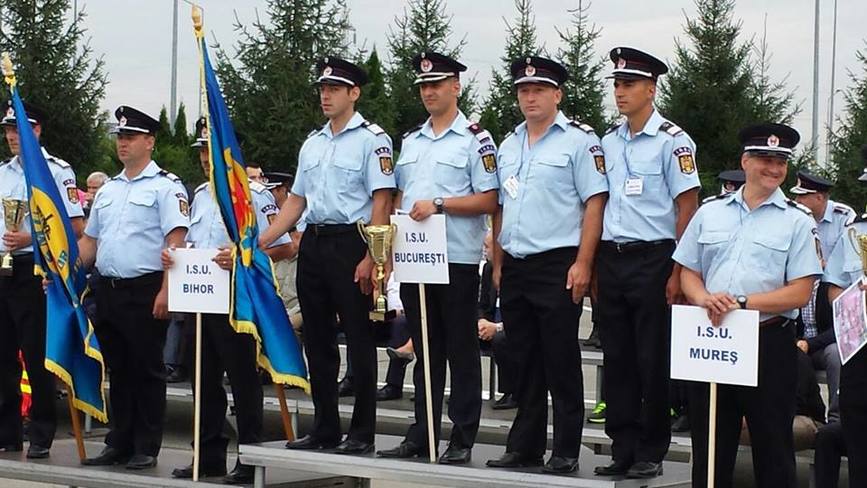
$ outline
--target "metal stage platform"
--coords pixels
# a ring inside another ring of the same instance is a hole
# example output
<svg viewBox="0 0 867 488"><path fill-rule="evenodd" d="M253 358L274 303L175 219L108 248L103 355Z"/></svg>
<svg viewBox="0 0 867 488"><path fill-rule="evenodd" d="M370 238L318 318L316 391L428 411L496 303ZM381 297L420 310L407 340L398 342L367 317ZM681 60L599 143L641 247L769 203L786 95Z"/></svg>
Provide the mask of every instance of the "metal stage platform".
<svg viewBox="0 0 867 488"><path fill-rule="evenodd" d="M171 478L172 469L189 463L192 455L191 450L161 449L157 467L140 471L129 471L123 466L101 467L87 467L80 465L74 439L55 440L51 453L51 457L43 460L27 460L24 453L0 453L0 479L28 481L73 487L92 488L150 488L154 487L175 488L226 488L219 478L200 478L199 482ZM292 470L276 469L269 472L269 488L315 488L356 486L357 482L349 477ZM88 453L94 455L102 449L102 443L87 442Z"/></svg>
<svg viewBox="0 0 867 488"><path fill-rule="evenodd" d="M351 477L356 478L360 486L370 486L371 480L384 480L399 483L403 486L424 485L476 488L513 487L582 488L639 488L690 487L690 467L687 463L666 462L664 475L651 480L629 480L621 478L601 477L593 475L593 467L610 463L610 457L594 455L590 449L582 448L579 473L569 475L552 475L542 474L536 469L523 469L509 470L488 468L484 466L486 459L499 457L504 451L504 447L486 444L476 444L473 451L473 462L467 466L456 466L432 464L420 459L400 460L376 458L374 454L362 456L347 456L324 451L298 451L285 449L283 441L252 445L241 445L239 449L242 462L256 466L256 488L268 486L266 482L271 481L273 468L279 468L319 473L325 475ZM401 437L378 435L376 441L378 449L390 448L400 443Z"/></svg>

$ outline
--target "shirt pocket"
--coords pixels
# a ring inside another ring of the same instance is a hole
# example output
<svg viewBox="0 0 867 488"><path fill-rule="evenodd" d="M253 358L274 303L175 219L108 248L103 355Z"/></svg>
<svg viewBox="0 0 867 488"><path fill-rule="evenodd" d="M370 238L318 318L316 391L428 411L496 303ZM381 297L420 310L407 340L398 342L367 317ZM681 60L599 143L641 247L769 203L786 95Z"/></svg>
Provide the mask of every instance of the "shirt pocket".
<svg viewBox="0 0 867 488"><path fill-rule="evenodd" d="M434 176L438 185L454 195L463 191L467 185L469 179L467 172L467 154L464 152L448 154L436 157L435 175Z"/></svg>
<svg viewBox="0 0 867 488"><path fill-rule="evenodd" d="M701 257L704 268L716 258L720 258L722 253L730 239L731 234L727 231L722 231L706 230L701 233L697 240L701 249Z"/></svg>
<svg viewBox="0 0 867 488"><path fill-rule="evenodd" d="M157 217L156 223L159 224L159 212L156 211L156 193L153 191L140 191L131 194L128 198L128 208L129 218L138 219L142 223L153 223L154 217Z"/></svg>
<svg viewBox="0 0 867 488"><path fill-rule="evenodd" d="M532 179L537 179L542 181L548 188L555 187L559 188L572 185L571 169L569 163L572 157L568 154L552 154L550 155L543 155L532 161L533 173Z"/></svg>
<svg viewBox="0 0 867 488"><path fill-rule="evenodd" d="M335 160L332 167L332 180L336 185L339 192L353 192L364 187L362 167L362 161L357 159L341 158L339 157Z"/></svg>
<svg viewBox="0 0 867 488"><path fill-rule="evenodd" d="M764 276L783 282L785 275L785 271L788 254L791 243L788 234L776 234L770 233L756 236L753 240L751 247L750 258L751 269Z"/></svg>
<svg viewBox="0 0 867 488"><path fill-rule="evenodd" d="M629 170L635 174L646 176L657 176L662 174L662 163L657 159L639 159L629 161Z"/></svg>
<svg viewBox="0 0 867 488"><path fill-rule="evenodd" d="M413 173L417 167L418 155L414 150L406 149L401 152L397 161L395 164L395 178L399 191L406 191L408 182L412 180Z"/></svg>

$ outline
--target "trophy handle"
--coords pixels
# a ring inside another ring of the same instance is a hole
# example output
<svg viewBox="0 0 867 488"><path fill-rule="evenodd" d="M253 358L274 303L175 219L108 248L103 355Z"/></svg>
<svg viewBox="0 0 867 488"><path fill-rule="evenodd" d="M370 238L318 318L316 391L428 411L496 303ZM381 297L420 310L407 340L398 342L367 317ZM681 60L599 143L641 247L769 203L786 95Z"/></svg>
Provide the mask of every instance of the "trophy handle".
<svg viewBox="0 0 867 488"><path fill-rule="evenodd" d="M367 235L365 229L366 226L362 220L358 220L360 221L357 221L357 227L360 235L365 243L368 243L368 240Z"/></svg>

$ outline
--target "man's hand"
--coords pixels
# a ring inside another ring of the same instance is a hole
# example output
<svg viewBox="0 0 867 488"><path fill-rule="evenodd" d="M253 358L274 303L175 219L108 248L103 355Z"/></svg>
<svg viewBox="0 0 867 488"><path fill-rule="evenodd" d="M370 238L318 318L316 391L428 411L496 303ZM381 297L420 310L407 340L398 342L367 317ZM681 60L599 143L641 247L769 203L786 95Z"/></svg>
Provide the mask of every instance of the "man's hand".
<svg viewBox="0 0 867 488"><path fill-rule="evenodd" d="M666 285L666 297L668 305L679 304L686 304L688 303L681 287L680 272L679 267L676 267L669 278Z"/></svg>
<svg viewBox="0 0 867 488"><path fill-rule="evenodd" d="M487 342L492 340L497 331L497 327L495 323L483 318L478 320L478 337L482 340Z"/></svg>
<svg viewBox="0 0 867 488"><path fill-rule="evenodd" d="M167 271L174 266L174 261L172 253L175 249L173 246L169 248L164 248L161 252L160 258L163 269Z"/></svg>
<svg viewBox="0 0 867 488"><path fill-rule="evenodd" d="M426 219L436 213L436 207L432 200L421 200L414 203L409 215L414 221L421 221Z"/></svg>
<svg viewBox="0 0 867 488"><path fill-rule="evenodd" d="M809 346L807 341L802 339L796 342L797 347L801 350L806 354L809 354Z"/></svg>
<svg viewBox="0 0 867 488"><path fill-rule="evenodd" d="M7 231L2 238L3 243L7 250L14 251L28 246L32 243L32 238L30 232L16 231Z"/></svg>
<svg viewBox="0 0 867 488"><path fill-rule="evenodd" d="M591 280L592 274L591 266L588 264L583 264L576 261L570 267L567 273L566 289L572 291L572 303L579 304L583 303L583 299Z"/></svg>
<svg viewBox="0 0 867 488"><path fill-rule="evenodd" d="M374 263L371 257L366 253L364 258L359 263L356 268L354 275L354 282L358 284L360 289L363 294L368 295L372 292L372 282L371 278L375 270Z"/></svg>
<svg viewBox="0 0 867 488"><path fill-rule="evenodd" d="M703 299L699 305L706 309L708 317L711 321L713 326L720 326L723 316L730 311L740 308L734 296L724 292L717 292L719 293L709 294Z"/></svg>
<svg viewBox="0 0 867 488"><path fill-rule="evenodd" d="M212 260L214 262L222 269L229 271L231 271L233 267L233 262L232 253L229 248L222 247L218 249L218 252Z"/></svg>
<svg viewBox="0 0 867 488"><path fill-rule="evenodd" d="M158 293L155 299L153 307L153 314L154 318L162 320L168 319L168 294L167 289L164 285Z"/></svg>

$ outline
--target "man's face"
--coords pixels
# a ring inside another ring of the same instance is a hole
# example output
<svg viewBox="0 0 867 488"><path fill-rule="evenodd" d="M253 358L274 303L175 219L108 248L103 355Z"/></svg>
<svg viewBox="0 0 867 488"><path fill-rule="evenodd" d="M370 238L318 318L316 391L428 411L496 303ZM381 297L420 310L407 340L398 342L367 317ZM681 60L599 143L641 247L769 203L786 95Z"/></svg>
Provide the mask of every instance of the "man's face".
<svg viewBox="0 0 867 488"><path fill-rule="evenodd" d="M753 155L746 153L742 155L741 164L746 176L746 180L748 184L762 189L769 192L775 190L782 184L786 177L788 167L788 163L786 158L763 155Z"/></svg>
<svg viewBox="0 0 867 488"><path fill-rule="evenodd" d="M88 179L86 183L87 185L87 190L85 196L85 200L88 202L92 202L94 198L96 193L101 187L104 182L96 179Z"/></svg>
<svg viewBox="0 0 867 488"><path fill-rule="evenodd" d="M432 115L436 115L447 112L450 109L457 106L457 101L460 94L461 85L457 78L451 77L446 79L434 82L420 84L419 87L420 96L424 105L426 110Z"/></svg>
<svg viewBox="0 0 867 488"><path fill-rule="evenodd" d="M152 152L155 140L154 136L150 134L121 132L116 136L116 145L118 158L125 164L141 162L143 160L149 159Z"/></svg>
<svg viewBox="0 0 867 488"><path fill-rule="evenodd" d="M817 193L812 193L800 195L794 195L794 200L810 209L816 219L821 219L824 215L827 202L827 194L816 192Z"/></svg>
<svg viewBox="0 0 867 488"><path fill-rule="evenodd" d="M619 113L628 117L633 114L637 113L644 109L653 102L656 90L656 84L652 80L646 79L635 80L621 79L614 79L614 89L615 99Z"/></svg>
<svg viewBox="0 0 867 488"><path fill-rule="evenodd" d="M263 170L261 168L249 166L245 168L247 175L250 180L255 181L259 183L266 183L266 179L265 179Z"/></svg>
<svg viewBox="0 0 867 488"><path fill-rule="evenodd" d="M558 87L545 83L523 83L518 86L517 91L517 95L519 107L522 113L527 120L544 120L556 114L560 102L562 98L562 92Z"/></svg>
<svg viewBox="0 0 867 488"><path fill-rule="evenodd" d="M199 155L200 165L202 169L205 176L210 178L210 158L209 149L207 146L199 147Z"/></svg>
<svg viewBox="0 0 867 488"><path fill-rule="evenodd" d="M355 101L357 101L360 95L360 89L357 87L350 87L343 85L336 85L323 84L319 85L320 103L324 115L330 119L337 117L353 109Z"/></svg>
<svg viewBox="0 0 867 488"><path fill-rule="evenodd" d="M4 127L5 137L11 153L14 155L20 155L20 147L19 136L17 126L13 125L5 125ZM41 133L41 125L36 125L32 126L37 139L38 140Z"/></svg>

